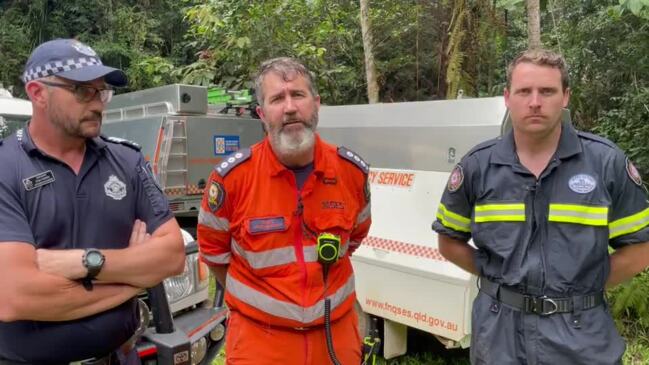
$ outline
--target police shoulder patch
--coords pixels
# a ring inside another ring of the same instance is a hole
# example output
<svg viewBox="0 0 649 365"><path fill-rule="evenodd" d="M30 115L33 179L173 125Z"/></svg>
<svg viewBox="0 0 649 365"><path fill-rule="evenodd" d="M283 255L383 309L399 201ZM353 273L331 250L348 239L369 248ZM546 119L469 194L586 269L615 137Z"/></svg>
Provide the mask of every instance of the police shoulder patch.
<svg viewBox="0 0 649 365"><path fill-rule="evenodd" d="M209 209L213 212L217 211L223 204L225 200L225 191L222 184L216 181L212 181L208 189L208 203Z"/></svg>
<svg viewBox="0 0 649 365"><path fill-rule="evenodd" d="M626 170L629 177L636 185L641 186L642 186L642 178L639 172L627 156L626 161Z"/></svg>
<svg viewBox="0 0 649 365"><path fill-rule="evenodd" d="M224 177L237 166L247 160L251 157L251 152L250 148L244 148L223 158L223 160L215 166L215 169L220 176Z"/></svg>
<svg viewBox="0 0 649 365"><path fill-rule="evenodd" d="M364 174L369 174L369 166L359 155L343 146L339 146L337 150L339 156L349 161L355 165L362 170Z"/></svg>
<svg viewBox="0 0 649 365"><path fill-rule="evenodd" d="M132 141L121 138L101 135L102 139L108 142L125 145L126 146L131 148L137 151L141 151L141 146L137 143Z"/></svg>
<svg viewBox="0 0 649 365"><path fill-rule="evenodd" d="M464 179L464 174L463 169L461 165L457 164L453 169L449 177L447 184L447 190L452 193L458 190L462 186Z"/></svg>

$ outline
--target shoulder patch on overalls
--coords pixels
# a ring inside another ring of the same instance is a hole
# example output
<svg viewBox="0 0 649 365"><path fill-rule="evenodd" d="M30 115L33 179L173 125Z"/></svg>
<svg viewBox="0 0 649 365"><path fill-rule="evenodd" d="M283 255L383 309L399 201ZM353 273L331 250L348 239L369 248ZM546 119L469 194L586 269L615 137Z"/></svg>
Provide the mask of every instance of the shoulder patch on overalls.
<svg viewBox="0 0 649 365"><path fill-rule="evenodd" d="M141 146L137 143L132 141L121 138L101 135L101 138L106 141L118 144L121 144L131 148L137 151L141 151Z"/></svg>
<svg viewBox="0 0 649 365"><path fill-rule="evenodd" d="M642 178L640 174L634 165L627 156L626 161L626 170L629 177L635 184L641 187L643 186L642 182Z"/></svg>
<svg viewBox="0 0 649 365"><path fill-rule="evenodd" d="M247 160L251 157L251 152L250 148L245 148L240 150L225 157L219 164L215 165L215 169L220 176L224 177L237 166Z"/></svg>
<svg viewBox="0 0 649 365"><path fill-rule="evenodd" d="M362 170L364 174L369 174L369 166L359 155L343 146L339 146L337 150L339 156L349 161Z"/></svg>

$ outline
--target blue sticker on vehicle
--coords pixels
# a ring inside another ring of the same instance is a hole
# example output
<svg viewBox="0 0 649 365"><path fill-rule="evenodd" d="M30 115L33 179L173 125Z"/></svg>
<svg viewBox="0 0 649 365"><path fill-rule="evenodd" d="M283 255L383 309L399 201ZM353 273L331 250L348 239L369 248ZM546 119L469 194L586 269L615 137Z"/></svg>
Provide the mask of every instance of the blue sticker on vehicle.
<svg viewBox="0 0 649 365"><path fill-rule="evenodd" d="M250 220L248 229L251 234L255 234L273 232L282 231L286 230L286 226L285 222L284 217L270 217L266 218L259 218Z"/></svg>
<svg viewBox="0 0 649 365"><path fill-rule="evenodd" d="M236 135L215 135L213 139L214 143L214 154L217 156L224 156L240 150L240 137Z"/></svg>

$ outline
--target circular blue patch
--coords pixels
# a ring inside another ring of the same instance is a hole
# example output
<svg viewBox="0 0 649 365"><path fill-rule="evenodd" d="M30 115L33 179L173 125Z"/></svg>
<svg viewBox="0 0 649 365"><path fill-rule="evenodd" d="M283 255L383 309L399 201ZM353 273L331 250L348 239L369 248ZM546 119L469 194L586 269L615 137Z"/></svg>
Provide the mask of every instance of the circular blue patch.
<svg viewBox="0 0 649 365"><path fill-rule="evenodd" d="M569 188L573 191L577 193L584 194L588 193L594 190L597 184L595 178L587 174L579 174L570 178L569 183L568 181Z"/></svg>

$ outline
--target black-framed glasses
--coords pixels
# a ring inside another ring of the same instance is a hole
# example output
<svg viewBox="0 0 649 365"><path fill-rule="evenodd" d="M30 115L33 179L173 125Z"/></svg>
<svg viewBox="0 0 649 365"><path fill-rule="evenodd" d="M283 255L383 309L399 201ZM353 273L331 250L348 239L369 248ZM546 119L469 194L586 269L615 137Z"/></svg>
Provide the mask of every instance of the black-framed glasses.
<svg viewBox="0 0 649 365"><path fill-rule="evenodd" d="M114 89L110 88L104 88L100 89L89 85L79 84L70 84L56 83L47 81L37 80L41 83L49 86L62 88L67 90L73 93L76 98L79 102L88 102L92 100L99 94L101 101L105 104L111 100L114 93Z"/></svg>

